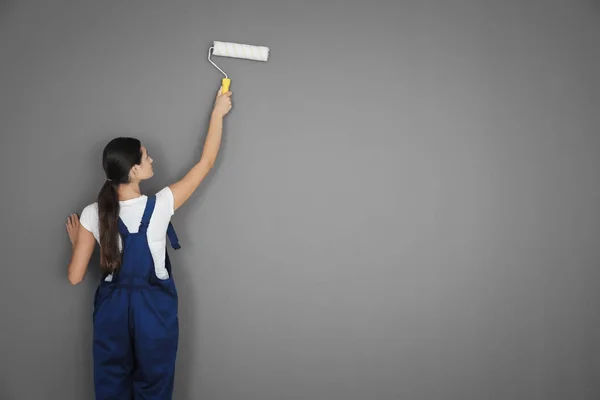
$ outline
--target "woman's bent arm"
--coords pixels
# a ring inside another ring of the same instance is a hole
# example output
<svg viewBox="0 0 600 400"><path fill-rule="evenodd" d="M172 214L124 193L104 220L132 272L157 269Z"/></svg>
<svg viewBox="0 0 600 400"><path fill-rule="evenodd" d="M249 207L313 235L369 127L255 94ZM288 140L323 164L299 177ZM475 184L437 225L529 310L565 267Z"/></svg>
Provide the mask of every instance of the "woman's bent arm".
<svg viewBox="0 0 600 400"><path fill-rule="evenodd" d="M67 229L70 240L72 244L72 254L70 262L68 266L68 278L71 284L75 285L81 282L87 270L90 259L96 242L92 233L80 225L77 215L73 214L67 219Z"/></svg>

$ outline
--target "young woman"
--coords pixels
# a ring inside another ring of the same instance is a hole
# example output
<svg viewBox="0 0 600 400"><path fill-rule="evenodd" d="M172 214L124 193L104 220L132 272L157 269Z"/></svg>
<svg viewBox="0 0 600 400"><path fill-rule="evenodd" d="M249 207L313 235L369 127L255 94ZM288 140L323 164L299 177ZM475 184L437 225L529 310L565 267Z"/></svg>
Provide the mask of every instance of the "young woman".
<svg viewBox="0 0 600 400"><path fill-rule="evenodd" d="M96 243L100 244L100 263L102 278L94 297L93 333L94 380L96 399L141 399L164 400L172 398L175 364L179 333L178 318L178 296L171 273L171 267L166 248L167 235L173 247L178 248L177 238L170 224L171 217L191 196L213 166L220 148L223 117L232 109L231 92L223 93L219 90L214 106L201 158L182 179L149 197L141 194L140 182L153 176L152 158L139 140L132 138L115 138L103 150L103 166L107 179L99 193L97 202L84 208L80 219L74 214L68 218L66 225L73 249L71 260L68 267L68 279L74 285L82 281Z"/></svg>

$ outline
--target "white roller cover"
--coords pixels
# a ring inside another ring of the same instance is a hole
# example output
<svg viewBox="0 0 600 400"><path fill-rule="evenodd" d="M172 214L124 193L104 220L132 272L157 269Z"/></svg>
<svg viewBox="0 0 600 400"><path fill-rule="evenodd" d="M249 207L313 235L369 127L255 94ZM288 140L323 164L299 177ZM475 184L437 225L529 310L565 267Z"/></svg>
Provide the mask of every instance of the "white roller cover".
<svg viewBox="0 0 600 400"><path fill-rule="evenodd" d="M227 42L214 41L213 50L213 54L217 56L221 56L247 59L259 61L267 61L269 56L269 48L264 46L257 46Z"/></svg>

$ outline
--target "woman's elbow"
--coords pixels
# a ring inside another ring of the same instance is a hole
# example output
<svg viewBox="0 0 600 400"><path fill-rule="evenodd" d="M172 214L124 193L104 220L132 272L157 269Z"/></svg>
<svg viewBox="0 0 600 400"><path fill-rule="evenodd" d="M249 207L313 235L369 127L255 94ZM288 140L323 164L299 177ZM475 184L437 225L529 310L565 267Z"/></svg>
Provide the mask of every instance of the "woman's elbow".
<svg viewBox="0 0 600 400"><path fill-rule="evenodd" d="M205 172L206 173L211 170L214 166L216 161L216 156L208 156L201 160L202 168Z"/></svg>
<svg viewBox="0 0 600 400"><path fill-rule="evenodd" d="M74 274L70 273L68 275L68 279L71 284L72 285L74 286L78 284L82 281L82 277L80 276L75 276Z"/></svg>

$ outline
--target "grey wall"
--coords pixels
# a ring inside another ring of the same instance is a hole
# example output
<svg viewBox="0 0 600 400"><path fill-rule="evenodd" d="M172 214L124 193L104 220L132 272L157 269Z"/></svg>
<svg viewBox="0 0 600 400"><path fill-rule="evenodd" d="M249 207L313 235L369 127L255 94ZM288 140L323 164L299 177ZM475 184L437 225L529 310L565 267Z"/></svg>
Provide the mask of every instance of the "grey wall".
<svg viewBox="0 0 600 400"><path fill-rule="evenodd" d="M231 75L235 106L225 124L225 140L218 164L200 191L174 218L184 248L172 254L180 297L181 334L176 399L511 400L600 399L600 314L598 310L600 273L600 154L600 4L596 1L486 1L320 2L234 1L87 1L5 1L0 4L0 175L3 184L0 252L4 272L0 284L0 399L92 399L91 336L92 295L99 277L97 253L83 284L71 288L65 275L70 249L64 228L65 217L92 202L104 179L100 162L101 149L113 135L133 135L142 139L155 159L156 177L143 188L150 193L182 176L199 156L215 91L222 75L205 60L212 39L271 46L271 59L265 63L220 58L216 61Z"/></svg>

